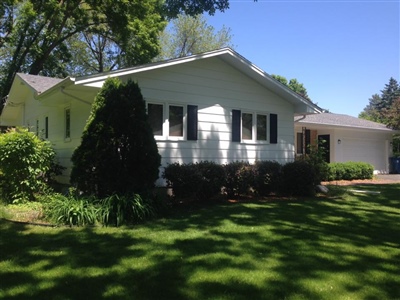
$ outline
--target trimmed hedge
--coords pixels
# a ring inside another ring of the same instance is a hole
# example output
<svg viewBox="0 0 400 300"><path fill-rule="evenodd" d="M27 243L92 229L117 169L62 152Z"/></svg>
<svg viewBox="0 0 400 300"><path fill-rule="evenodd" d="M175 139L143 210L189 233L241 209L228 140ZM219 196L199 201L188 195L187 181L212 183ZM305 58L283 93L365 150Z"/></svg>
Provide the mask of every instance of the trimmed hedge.
<svg viewBox="0 0 400 300"><path fill-rule="evenodd" d="M186 164L174 163L167 166L164 171L163 176L169 186L173 188L173 193L176 198L189 198L203 201L211 199L224 191L229 198L252 195L267 196L272 193L294 196L311 196L315 194L315 186L323 181L339 180L370 179L373 175L373 168L369 163L356 162L323 164L314 160L306 159L292 162L282 165L274 161L258 161L253 164L241 161L237 161L222 165L207 161Z"/></svg>
<svg viewBox="0 0 400 300"><path fill-rule="evenodd" d="M328 165L329 169L327 178L325 178L326 181L341 180L346 180L367 179L373 179L373 173L374 169L372 165L368 163L362 162L345 162L343 163L331 163Z"/></svg>
<svg viewBox="0 0 400 300"><path fill-rule="evenodd" d="M204 201L212 198L219 194L224 183L225 174L222 166L213 162L203 161L202 162L185 164L176 163L170 164L165 168L162 177L167 180L167 185L173 188L173 193L176 198L187 198L192 197L195 199Z"/></svg>

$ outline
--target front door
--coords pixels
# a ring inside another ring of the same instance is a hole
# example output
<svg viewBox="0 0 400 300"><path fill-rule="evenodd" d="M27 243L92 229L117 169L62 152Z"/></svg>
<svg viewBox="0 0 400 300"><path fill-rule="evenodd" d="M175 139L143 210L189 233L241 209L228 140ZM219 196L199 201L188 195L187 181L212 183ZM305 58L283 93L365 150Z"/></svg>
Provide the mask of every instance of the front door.
<svg viewBox="0 0 400 300"><path fill-rule="evenodd" d="M318 135L318 144L323 150L324 148L324 160L328 163L330 163L330 135Z"/></svg>

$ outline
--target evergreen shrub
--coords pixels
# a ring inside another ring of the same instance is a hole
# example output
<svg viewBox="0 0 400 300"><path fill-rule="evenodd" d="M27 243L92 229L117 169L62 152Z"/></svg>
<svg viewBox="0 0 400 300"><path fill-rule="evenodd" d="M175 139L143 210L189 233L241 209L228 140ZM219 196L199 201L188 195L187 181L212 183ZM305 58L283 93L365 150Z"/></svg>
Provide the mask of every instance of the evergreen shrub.
<svg viewBox="0 0 400 300"><path fill-rule="evenodd" d="M282 168L281 164L275 161L256 161L254 165L255 170L254 171L254 180L253 185L255 192L261 196L266 196L272 193L278 192L280 185Z"/></svg>
<svg viewBox="0 0 400 300"><path fill-rule="evenodd" d="M231 198L236 197L240 195L249 195L251 190L254 185L255 174L254 173L254 167L250 163L242 161L234 161L236 162L231 162L224 165L225 176L225 180L224 189L227 195Z"/></svg>
<svg viewBox="0 0 400 300"><path fill-rule="evenodd" d="M73 167L71 174L71 183L86 194L93 195L99 198L104 198L115 194L122 195L138 193L151 189L158 178L161 160L150 124L149 125L146 109L146 105L138 85L131 81L124 83L114 77L106 80L102 89L96 97L88 120L82 136L81 144L74 152L72 156Z"/></svg>
<svg viewBox="0 0 400 300"><path fill-rule="evenodd" d="M313 166L305 160L300 160L292 162L283 165L282 170L282 184L280 189L280 193L284 195L297 196L311 196L315 195L315 184L317 175L315 170Z"/></svg>
<svg viewBox="0 0 400 300"><path fill-rule="evenodd" d="M207 201L220 194L224 181L224 171L222 166L213 162L207 161L204 161L196 163L181 164L177 162L169 165L165 168L162 176L167 182L168 186L172 187L175 198L191 198L202 201Z"/></svg>
<svg viewBox="0 0 400 300"><path fill-rule="evenodd" d="M340 180L347 180L368 179L373 179L373 173L374 169L372 165L368 163L362 162L336 162L334 163L330 163L328 167L329 167L328 175L326 179L327 181Z"/></svg>

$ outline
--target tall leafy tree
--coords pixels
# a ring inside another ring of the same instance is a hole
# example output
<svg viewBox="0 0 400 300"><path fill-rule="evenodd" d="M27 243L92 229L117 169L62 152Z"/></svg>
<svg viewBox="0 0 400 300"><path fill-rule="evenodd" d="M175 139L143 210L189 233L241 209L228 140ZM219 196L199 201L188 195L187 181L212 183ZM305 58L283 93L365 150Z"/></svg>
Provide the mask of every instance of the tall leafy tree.
<svg viewBox="0 0 400 300"><path fill-rule="evenodd" d="M16 72L23 72L36 75L40 74L63 77L67 75L66 68L74 59L68 46L68 39L80 34L84 34L91 39L91 35L95 34L110 39L118 49L118 64L134 64L148 62L158 54L158 34L164 29L166 19L171 19L182 13L194 15L206 12L212 14L218 10L223 11L229 7L229 0L84 0L1 0L0 8L0 96L4 97L8 92ZM98 69L102 69L102 65L106 65L106 60L100 60ZM99 50L103 48L100 42Z"/></svg>
<svg viewBox="0 0 400 300"><path fill-rule="evenodd" d="M71 183L75 184L78 188L86 193L102 197L108 196L114 193L122 194L135 193L151 188L158 177L158 170L161 160L153 133L147 119L146 105L138 85L131 81L123 83L118 79L107 79L94 102L91 113L83 133L81 145L75 150L72 157L73 167L71 175Z"/></svg>
<svg viewBox="0 0 400 300"><path fill-rule="evenodd" d="M207 24L205 18L201 15L192 16L188 15L181 15L172 21L171 26L166 28L164 32L160 36L161 53L155 60L161 60L173 58L184 57L190 55L213 50L225 47L233 47L231 41L232 37L229 28L224 27L218 31L212 26Z"/></svg>
<svg viewBox="0 0 400 300"><path fill-rule="evenodd" d="M272 74L271 76L276 80L280 82L290 88L290 89L298 94L304 98L310 101L312 101L311 100L308 95L307 90L302 83L298 82L298 80L296 79L291 79L288 81L284 76Z"/></svg>

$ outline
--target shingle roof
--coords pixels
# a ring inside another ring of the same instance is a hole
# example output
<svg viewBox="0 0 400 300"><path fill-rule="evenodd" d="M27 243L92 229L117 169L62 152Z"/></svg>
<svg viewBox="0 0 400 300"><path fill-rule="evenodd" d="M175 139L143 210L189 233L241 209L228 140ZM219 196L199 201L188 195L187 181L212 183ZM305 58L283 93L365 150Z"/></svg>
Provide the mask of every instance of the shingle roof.
<svg viewBox="0 0 400 300"><path fill-rule="evenodd" d="M48 77L43 76L26 74L22 73L18 73L17 75L24 81L34 89L39 94L49 89L63 80L63 79Z"/></svg>
<svg viewBox="0 0 400 300"><path fill-rule="evenodd" d="M308 115L304 118L300 116L295 116L295 122L311 124L325 125L327 126L344 127L367 129L381 130L392 131L386 125L366 120L358 118L343 114L325 113L317 114Z"/></svg>

